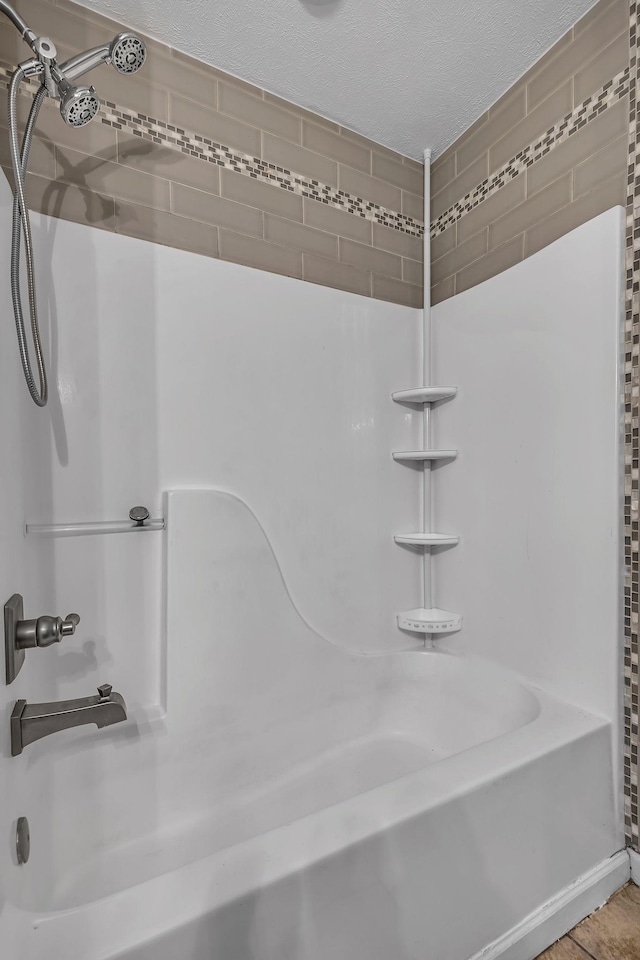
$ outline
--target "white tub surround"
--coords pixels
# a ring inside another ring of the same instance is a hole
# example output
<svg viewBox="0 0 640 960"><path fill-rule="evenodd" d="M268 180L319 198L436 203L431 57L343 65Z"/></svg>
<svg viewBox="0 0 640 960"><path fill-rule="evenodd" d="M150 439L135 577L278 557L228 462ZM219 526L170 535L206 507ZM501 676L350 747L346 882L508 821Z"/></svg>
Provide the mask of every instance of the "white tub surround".
<svg viewBox="0 0 640 960"><path fill-rule="evenodd" d="M0 687L4 716L18 697L36 701L88 695L98 683L110 682L128 701L129 721L104 730L78 729L39 740L19 757L0 756L0 812L6 827L25 814L31 823L32 857L24 869L0 857L0 940L6 960L230 960L470 960L618 852L622 822L611 785L618 758L614 619L619 586L608 565L617 548L611 425L616 422L615 366L620 222L615 211L527 261L516 289L498 287L441 325L435 310L434 383L460 386L456 399L442 403L431 438L434 449L459 448L459 458L432 470L439 529L461 538L438 555L437 604L465 614L465 630L441 641L444 652L424 651L421 637L398 630L396 616L420 603L422 579L414 548L392 539L415 528L422 473L394 462L390 452L422 449L422 410L389 401L391 393L421 384L420 312L56 220L33 218L38 263L52 265L39 290L55 391L45 413L32 407L21 382L10 329L0 331L6 401L0 408L8 496L2 502L2 596L21 591L30 611L77 612L83 617L75 638L33 655L11 688ZM167 529L139 536L24 537L24 524L90 523L123 518L135 502L167 520ZM2 244L9 240L8 194L0 182ZM533 396L541 411L542 427L525 405ZM508 404L502 386L517 362ZM467 573L451 565L464 556Z"/></svg>
<svg viewBox="0 0 640 960"><path fill-rule="evenodd" d="M34 844L35 864L50 879L39 890L26 888L7 910L5 929L21 940L21 960L43 960L52 953L68 960L105 960L114 956L165 959L188 953L193 960L312 958L420 960L425 954L465 960L614 850L616 826L610 801L610 773L594 782L592 769L610 766L610 724L554 699L486 661L426 651L366 656L339 649L314 633L294 607L271 546L256 517L240 499L213 491L172 492L168 499L167 711L165 721L140 726L111 745L91 737L104 779L100 793L100 834L82 845L62 842L77 829L70 773L80 747L32 753L35 788L54 787L58 803L55 847L48 852ZM46 828L36 816L33 839Z"/></svg>

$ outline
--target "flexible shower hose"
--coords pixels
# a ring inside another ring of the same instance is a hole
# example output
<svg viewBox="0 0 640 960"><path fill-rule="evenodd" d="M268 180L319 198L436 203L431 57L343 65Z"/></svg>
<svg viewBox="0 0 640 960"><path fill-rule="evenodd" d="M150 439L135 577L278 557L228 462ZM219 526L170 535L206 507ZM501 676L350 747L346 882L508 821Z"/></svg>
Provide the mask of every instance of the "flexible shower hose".
<svg viewBox="0 0 640 960"><path fill-rule="evenodd" d="M20 65L12 75L9 90L9 140L14 179L14 195L11 258L11 291L19 350L24 375L30 395L37 406L45 407L48 397L47 377L42 351L36 297L33 250L29 214L25 194L25 182L33 133L42 102L47 94L46 88L41 86L34 98L23 137L22 148L19 143L17 117L17 99L19 87L27 72ZM20 284L20 255L21 235L24 236L25 258L31 330L39 377L39 389L34 379L27 342Z"/></svg>

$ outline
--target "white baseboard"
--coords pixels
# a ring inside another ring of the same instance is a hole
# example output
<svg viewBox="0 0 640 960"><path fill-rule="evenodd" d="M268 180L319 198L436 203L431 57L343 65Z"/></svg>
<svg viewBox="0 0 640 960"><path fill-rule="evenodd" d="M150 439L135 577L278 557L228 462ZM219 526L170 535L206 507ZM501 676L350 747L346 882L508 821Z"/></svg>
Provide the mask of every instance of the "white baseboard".
<svg viewBox="0 0 640 960"><path fill-rule="evenodd" d="M631 879L636 885L640 886L640 854L630 848L628 851L630 860L631 874Z"/></svg>
<svg viewBox="0 0 640 960"><path fill-rule="evenodd" d="M623 850L599 864L574 882L515 927L473 956L470 960L532 960L584 918L604 904L609 897L630 879L630 862L629 851ZM640 880L640 855L636 854L636 874Z"/></svg>

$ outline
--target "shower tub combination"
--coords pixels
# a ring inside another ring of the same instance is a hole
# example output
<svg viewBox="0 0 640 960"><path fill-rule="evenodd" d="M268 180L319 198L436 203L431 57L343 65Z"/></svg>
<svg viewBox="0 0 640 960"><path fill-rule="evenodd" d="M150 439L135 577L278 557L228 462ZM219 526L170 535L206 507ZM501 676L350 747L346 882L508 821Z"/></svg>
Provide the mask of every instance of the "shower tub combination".
<svg viewBox="0 0 640 960"><path fill-rule="evenodd" d="M41 744L34 745L34 789L55 786L57 843L46 855L40 853L41 888L30 886L3 912L1 938L21 959L120 960L250 960L465 960L470 957L530 957L586 911L580 883L563 897L576 905L554 928L524 919L616 850L610 778L592 773L611 769L611 724L539 691L490 662L426 650L382 655L351 654L319 637L295 608L266 535L246 504L227 493L199 490L171 492L167 499L167 713L108 746L97 737L92 745L102 777L97 815L103 844L74 844L73 798L64 796L74 749L53 758ZM615 858L599 868L605 885L620 885L624 866ZM602 887L594 891L592 876L586 885L597 906ZM214 649L216 670L201 671Z"/></svg>
<svg viewBox="0 0 640 960"><path fill-rule="evenodd" d="M301 488L297 517L325 493L317 488L329 443L340 477L341 515L328 497L317 510L309 534L367 504L353 539L371 537L366 578L356 579L351 553L340 554L342 582L335 590L335 622L352 623L376 582L384 598L376 625L386 621L388 598L409 591L401 576L416 577L406 556L394 552L387 503L416 503L418 485L380 456L384 438L405 428L415 441L415 417L392 429L379 408L382 378L409 374L419 335L418 313L278 277L241 275L241 268L150 245L42 218L37 242L48 244L59 300L66 296L56 369L71 355L63 403L33 433L48 458L52 425L58 454L29 473L32 510L118 501L138 483L167 490L163 554L167 609L160 703L148 710L134 700L129 723L108 732L80 729L30 744L22 757L0 759L14 776L2 816L27 803L34 846L28 867L2 872L0 940L6 960L412 960L529 960L627 879L615 784L618 762L611 719L571 704L526 680L538 668L507 670L515 649L537 650L519 636L491 645L488 616L470 588L460 607L472 612L455 652L407 649L416 643L388 625L393 653L363 653L362 636L349 643L331 643L300 615L269 538L246 501L216 489L180 489L200 477L225 476L230 489L248 491L278 544L298 538L279 502ZM48 48L2 0L0 6L31 46L35 59L14 74L11 99L12 157L18 195L26 172L30 131L47 88L72 126L90 121L98 106L93 89L72 84L105 59L126 74L144 65L143 43L130 33L53 68ZM14 204L11 238L13 295L24 376L36 406L47 404L46 374L39 356L35 302L30 301L39 386L28 362L18 280L18 244L32 245L25 197ZM113 662L132 688L147 651L122 651L105 629L105 646L71 655L70 684ZM22 159L16 131L17 89L27 72L44 80L33 106ZM43 688L68 680L61 659L32 661L20 680L30 699L40 670ZM470 554L458 553L477 585L489 537L468 517ZM264 419L225 412L243 379L265 403ZM155 417L153 438L128 435L131 403ZM64 582L63 547L27 556ZM601 248L590 258L570 255L569 265L602 264L618 227L612 222ZM117 286L125 303L99 325L100 309ZM500 362L499 345L514 328L511 316L490 342L488 355ZM97 364L88 394L75 393L87 357ZM557 269L559 290L568 286L565 266L539 260L546 282ZM217 437L218 457L191 435L183 424ZM218 327L202 321L214 290L221 309ZM7 497L16 556L28 553ZM298 553L309 584L318 578L317 558ZM276 449L301 451L302 473L292 458L264 455ZM309 377L326 392L320 422ZM134 358L131 381L122 375L124 342ZM466 482L474 439L485 439L481 422L467 445ZM94 567L73 554L78 580ZM312 398L285 421L296 395ZM21 464L24 451L19 434L10 461ZM346 603L338 591L345 582L357 587ZM74 469L66 474L67 428ZM449 591L461 590L464 577L449 577ZM581 601L590 590L568 578ZM15 579L6 555L2 583ZM267 465L263 476L256 475L257 450ZM336 388L334 357L340 357L342 379ZM523 335L536 339L537 316ZM129 342L138 335L144 344L138 355ZM575 303L564 314L585 320ZM386 539L375 540L373 515ZM455 509L471 500L466 487ZM99 413L86 427L85 410ZM154 363L138 361L156 349ZM485 314L496 316L498 296Z"/></svg>

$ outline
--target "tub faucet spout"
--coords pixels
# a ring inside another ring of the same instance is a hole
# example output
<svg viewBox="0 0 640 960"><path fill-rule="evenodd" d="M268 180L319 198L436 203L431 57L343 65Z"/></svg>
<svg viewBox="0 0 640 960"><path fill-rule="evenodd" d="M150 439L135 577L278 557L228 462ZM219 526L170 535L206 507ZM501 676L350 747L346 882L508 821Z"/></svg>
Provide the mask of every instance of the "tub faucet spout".
<svg viewBox="0 0 640 960"><path fill-rule="evenodd" d="M12 756L18 756L26 745L58 731L86 724L94 723L100 728L123 721L127 718L126 704L120 693L112 692L112 685L105 684L98 687L98 694L83 698L44 703L28 704L26 700L17 700L11 715L11 738Z"/></svg>

